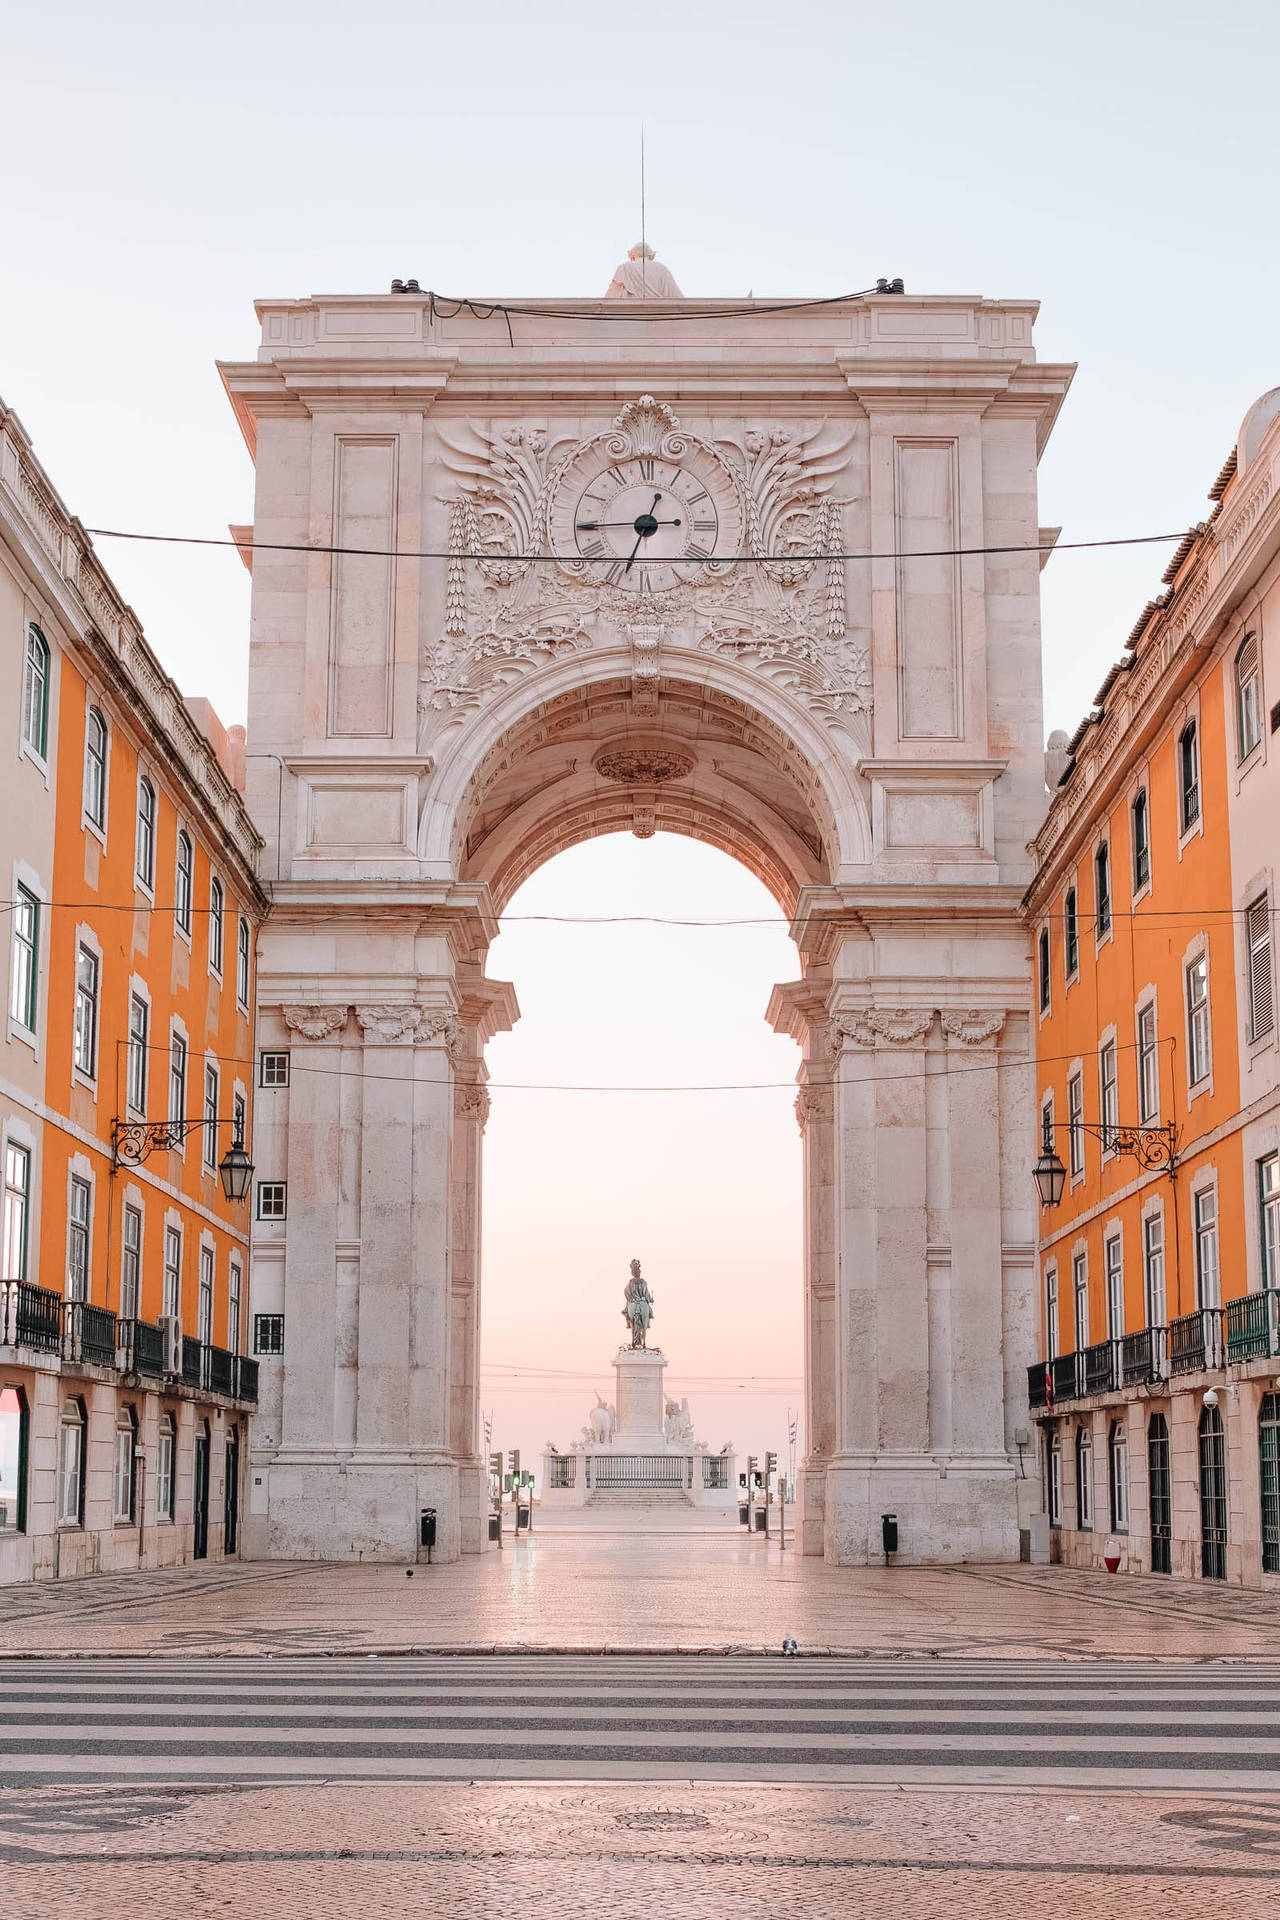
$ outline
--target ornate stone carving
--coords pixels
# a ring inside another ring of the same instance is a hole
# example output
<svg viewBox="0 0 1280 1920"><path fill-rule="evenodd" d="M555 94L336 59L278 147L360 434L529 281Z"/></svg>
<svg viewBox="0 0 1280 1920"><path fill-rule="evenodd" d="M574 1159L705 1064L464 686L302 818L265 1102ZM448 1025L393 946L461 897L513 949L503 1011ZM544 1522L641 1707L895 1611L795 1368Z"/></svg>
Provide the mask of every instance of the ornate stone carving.
<svg viewBox="0 0 1280 1920"><path fill-rule="evenodd" d="M392 1043L412 1039L420 1027L423 1017L422 1009L409 1003L356 1005L356 1018L363 1032L377 1042Z"/></svg>
<svg viewBox="0 0 1280 1920"><path fill-rule="evenodd" d="M919 1045L929 1036L935 1016L933 1010L873 1007L833 1015L829 1031L829 1043L833 1054L838 1054L847 1042L867 1049L885 1045L902 1046Z"/></svg>
<svg viewBox="0 0 1280 1920"><path fill-rule="evenodd" d="M798 1127L803 1136L810 1123L831 1123L834 1118L834 1098L832 1089L826 1086L814 1085L801 1088L796 1097L795 1110Z"/></svg>
<svg viewBox="0 0 1280 1920"><path fill-rule="evenodd" d="M418 1030L418 1039L427 1042L442 1039L449 1057L455 1060L461 1057L464 1049L464 1029L462 1020L456 1012L444 1009L424 1011Z"/></svg>
<svg viewBox="0 0 1280 1920"><path fill-rule="evenodd" d="M291 1033L308 1040L317 1041L327 1039L340 1032L347 1024L348 1006L310 1004L282 1006L281 1012L285 1025Z"/></svg>
<svg viewBox="0 0 1280 1920"><path fill-rule="evenodd" d="M629 786L656 786L673 779L686 778L692 771L696 762L692 755L655 744L622 742L603 749L594 756L592 764L595 770L602 778Z"/></svg>
<svg viewBox="0 0 1280 1920"><path fill-rule="evenodd" d="M482 1131L487 1124L491 1108L490 1094L485 1086L462 1082L455 1090L455 1111L459 1117L478 1122Z"/></svg>
<svg viewBox="0 0 1280 1920"><path fill-rule="evenodd" d="M1003 1028L1006 1016L1003 1010L974 1010L970 1011L944 1011L941 1015L942 1028L947 1037L968 1047L989 1044L997 1040Z"/></svg>

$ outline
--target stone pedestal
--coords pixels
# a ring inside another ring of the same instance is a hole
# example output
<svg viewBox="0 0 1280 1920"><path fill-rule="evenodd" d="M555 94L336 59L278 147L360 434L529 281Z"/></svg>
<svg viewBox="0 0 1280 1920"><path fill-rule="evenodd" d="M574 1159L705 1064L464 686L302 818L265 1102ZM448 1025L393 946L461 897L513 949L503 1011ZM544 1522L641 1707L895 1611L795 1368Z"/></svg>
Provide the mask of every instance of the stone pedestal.
<svg viewBox="0 0 1280 1920"><path fill-rule="evenodd" d="M664 1449L666 1445L664 1376L667 1363L661 1349L620 1348L614 1362L616 1382L614 1447L643 1451Z"/></svg>

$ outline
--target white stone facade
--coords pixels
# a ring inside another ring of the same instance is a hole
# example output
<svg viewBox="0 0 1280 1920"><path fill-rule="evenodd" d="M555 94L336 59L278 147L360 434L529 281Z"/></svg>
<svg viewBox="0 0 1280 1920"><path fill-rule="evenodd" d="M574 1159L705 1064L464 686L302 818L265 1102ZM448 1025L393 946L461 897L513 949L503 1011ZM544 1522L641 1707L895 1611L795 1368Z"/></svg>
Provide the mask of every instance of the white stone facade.
<svg viewBox="0 0 1280 1920"><path fill-rule="evenodd" d="M391 1556L411 1551L421 1507L438 1508L442 1553L480 1550L485 1483L477 1441L478 1221L485 1040L517 1017L512 990L483 974L497 915L522 877L575 840L618 829L685 832L732 852L763 879L793 921L802 978L777 987L768 1016L802 1046L798 1115L805 1137L808 1456L800 1472L801 1546L848 1565L880 1558L880 1512L898 1513L903 1561L1016 1556L1023 1515L1012 1449L1034 1347L1029 1077L1002 1062L1026 1060L1029 957L1016 907L1030 874L1025 846L1044 813L1035 467L1072 372L1034 360L1031 302L881 296L826 305L627 300L455 310L415 292L262 303L259 357L221 370L257 465L248 788L275 900L262 940L259 1046L290 1053L291 1085L258 1100L259 1175L287 1181L287 1214L258 1228L253 1308L284 1314L284 1354L265 1366L246 1545L259 1555ZM641 562L627 570L625 542L651 487L667 504Z"/></svg>

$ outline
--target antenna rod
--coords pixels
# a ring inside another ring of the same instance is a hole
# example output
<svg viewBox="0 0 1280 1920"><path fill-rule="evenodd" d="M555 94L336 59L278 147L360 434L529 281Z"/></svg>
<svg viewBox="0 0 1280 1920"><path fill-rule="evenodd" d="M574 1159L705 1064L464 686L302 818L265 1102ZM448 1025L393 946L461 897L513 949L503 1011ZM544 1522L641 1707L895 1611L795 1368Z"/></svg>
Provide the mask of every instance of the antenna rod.
<svg viewBox="0 0 1280 1920"><path fill-rule="evenodd" d="M640 131L640 187L641 209L641 263L642 297L647 294L646 212L645 173L645 131L643 122Z"/></svg>

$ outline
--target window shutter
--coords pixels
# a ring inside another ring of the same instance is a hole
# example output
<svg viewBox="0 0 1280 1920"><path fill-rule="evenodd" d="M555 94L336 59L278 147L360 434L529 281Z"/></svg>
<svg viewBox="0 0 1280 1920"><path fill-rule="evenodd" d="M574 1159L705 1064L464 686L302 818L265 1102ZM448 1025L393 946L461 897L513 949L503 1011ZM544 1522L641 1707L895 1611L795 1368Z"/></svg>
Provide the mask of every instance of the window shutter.
<svg viewBox="0 0 1280 1920"><path fill-rule="evenodd" d="M1264 895L1247 908L1247 931L1249 962L1250 1038L1256 1039L1272 1030L1274 1017L1271 927L1269 899Z"/></svg>

